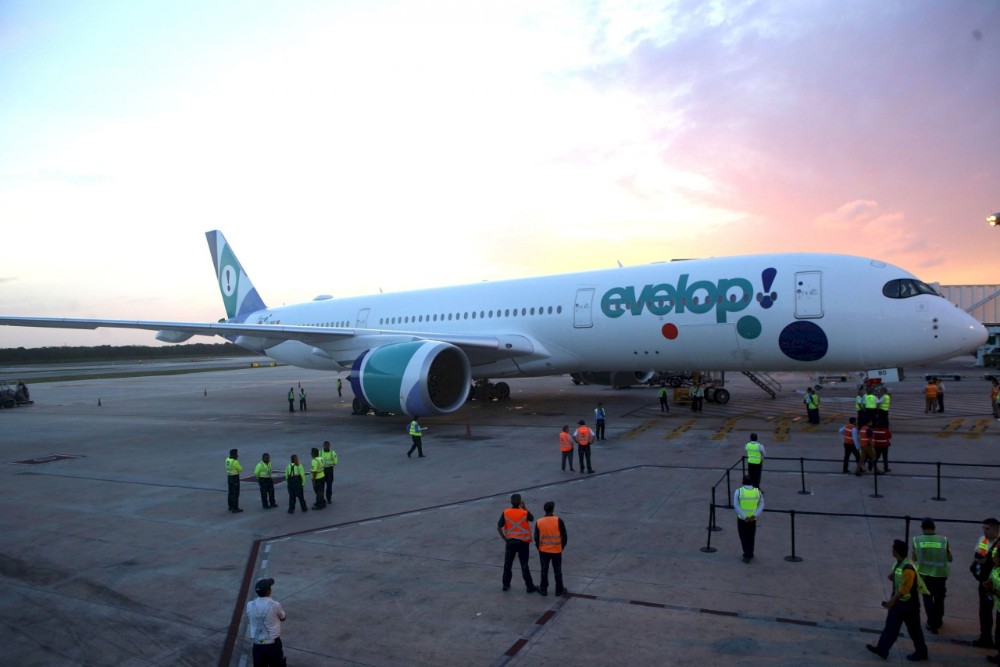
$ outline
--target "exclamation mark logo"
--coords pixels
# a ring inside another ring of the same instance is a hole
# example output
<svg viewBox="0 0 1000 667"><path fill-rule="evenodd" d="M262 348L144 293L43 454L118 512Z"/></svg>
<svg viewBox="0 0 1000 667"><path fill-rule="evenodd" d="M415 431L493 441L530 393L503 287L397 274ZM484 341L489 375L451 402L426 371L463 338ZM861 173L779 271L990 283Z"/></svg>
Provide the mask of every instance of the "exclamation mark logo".
<svg viewBox="0 0 1000 667"><path fill-rule="evenodd" d="M761 273L762 281L763 291L757 294L756 297L762 308L768 309L773 305L777 298L777 293L770 290L776 277L777 271L775 268L767 268Z"/></svg>

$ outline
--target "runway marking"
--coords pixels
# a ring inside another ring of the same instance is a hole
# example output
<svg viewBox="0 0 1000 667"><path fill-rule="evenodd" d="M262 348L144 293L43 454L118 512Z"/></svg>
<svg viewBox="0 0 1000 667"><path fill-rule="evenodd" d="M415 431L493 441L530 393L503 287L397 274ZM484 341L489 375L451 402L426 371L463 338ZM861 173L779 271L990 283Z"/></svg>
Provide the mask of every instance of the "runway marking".
<svg viewBox="0 0 1000 667"><path fill-rule="evenodd" d="M651 428L660 421L657 419L650 419L635 427L621 437L624 439L631 439Z"/></svg>
<svg viewBox="0 0 1000 667"><path fill-rule="evenodd" d="M664 436L664 440L673 440L678 438L685 432L698 422L695 420L689 420L678 426L671 432Z"/></svg>
<svg viewBox="0 0 1000 667"><path fill-rule="evenodd" d="M714 440L724 440L735 427L738 421L746 415L739 415L728 419L723 424L723 425L711 439Z"/></svg>
<svg viewBox="0 0 1000 667"><path fill-rule="evenodd" d="M988 419L978 419L975 423L963 437L967 439L979 439L980 437L985 431L987 427L992 421Z"/></svg>
<svg viewBox="0 0 1000 667"><path fill-rule="evenodd" d="M940 438L945 438L949 437L960 429L965 420L962 418L954 418L949 420L948 424L942 427L941 431L935 435Z"/></svg>

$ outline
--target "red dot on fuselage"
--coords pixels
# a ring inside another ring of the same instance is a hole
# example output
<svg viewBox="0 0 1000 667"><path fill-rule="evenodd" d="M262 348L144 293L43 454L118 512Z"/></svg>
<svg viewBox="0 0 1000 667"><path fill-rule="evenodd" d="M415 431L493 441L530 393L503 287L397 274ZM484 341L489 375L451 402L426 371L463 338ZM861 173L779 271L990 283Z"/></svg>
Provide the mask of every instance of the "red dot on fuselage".
<svg viewBox="0 0 1000 667"><path fill-rule="evenodd" d="M677 326L671 323L666 323L668 324L664 324L661 330L662 334L665 338L669 340L673 340L677 338L679 332Z"/></svg>

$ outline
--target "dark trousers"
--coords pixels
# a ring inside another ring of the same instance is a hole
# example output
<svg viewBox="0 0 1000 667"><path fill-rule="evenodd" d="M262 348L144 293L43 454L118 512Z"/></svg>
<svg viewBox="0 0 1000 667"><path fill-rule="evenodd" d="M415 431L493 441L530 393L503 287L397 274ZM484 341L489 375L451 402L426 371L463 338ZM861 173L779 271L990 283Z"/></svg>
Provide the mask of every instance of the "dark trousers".
<svg viewBox="0 0 1000 667"><path fill-rule="evenodd" d="M591 451L590 453L591 445L582 446L581 444L578 448L580 472L584 472L585 468L588 472L593 472L591 465ZM586 468L584 464L586 458Z"/></svg>
<svg viewBox="0 0 1000 667"><path fill-rule="evenodd" d="M295 481L289 479L287 488L289 497L289 513L294 513L296 498L301 506L302 511L307 511L307 504L304 498L304 492L303 485L300 477Z"/></svg>
<svg viewBox="0 0 1000 667"><path fill-rule="evenodd" d="M703 401L703 397L692 397L691 407L692 411L697 412L702 412Z"/></svg>
<svg viewBox="0 0 1000 667"><path fill-rule="evenodd" d="M820 424L820 418L818 408L807 408L808 423L813 424Z"/></svg>
<svg viewBox="0 0 1000 667"><path fill-rule="evenodd" d="M266 509L277 506L275 499L273 479L269 478L258 478L259 489L263 507Z"/></svg>
<svg viewBox="0 0 1000 667"><path fill-rule="evenodd" d="M762 463L747 463L747 474L750 478L751 484L755 487L759 488L762 474Z"/></svg>
<svg viewBox="0 0 1000 667"><path fill-rule="evenodd" d="M659 399L660 404L661 412L665 412L669 411L668 401L666 396L661 396Z"/></svg>
<svg viewBox="0 0 1000 667"><path fill-rule="evenodd" d="M562 557L562 553L552 553L540 551L541 579L539 590L544 593L548 590L548 575L549 565L551 562L555 581L555 596L561 596L565 591L563 580L561 563Z"/></svg>
<svg viewBox="0 0 1000 667"><path fill-rule="evenodd" d="M316 497L316 502L313 508L316 509L320 509L326 506L326 502L324 498L324 487L325 483L323 478L318 479L313 479L313 487Z"/></svg>
<svg viewBox="0 0 1000 667"><path fill-rule="evenodd" d="M938 412L944 412L944 393L939 393L937 397Z"/></svg>
<svg viewBox="0 0 1000 667"><path fill-rule="evenodd" d="M738 532L741 543L744 558L754 558L754 553L755 537L757 522L743 520L738 518Z"/></svg>
<svg viewBox="0 0 1000 667"><path fill-rule="evenodd" d="M853 455L856 463L860 464L860 451L852 444L844 443L843 472L845 473L849 472L849 458Z"/></svg>
<svg viewBox="0 0 1000 667"><path fill-rule="evenodd" d="M307 406L306 399L299 399L299 407L300 411L305 411L307 410Z"/></svg>
<svg viewBox="0 0 1000 667"><path fill-rule="evenodd" d="M252 649L253 667L285 667L286 663L283 653L280 637L275 639L274 644L254 644Z"/></svg>
<svg viewBox="0 0 1000 667"><path fill-rule="evenodd" d="M512 567L515 556L518 558L521 568L522 576L529 592L535 590L532 577L529 568L529 552L530 543L519 539L507 539L505 547L505 555L502 579L502 583L504 587L509 587L512 579Z"/></svg>
<svg viewBox="0 0 1000 667"><path fill-rule="evenodd" d="M595 424L595 436L597 440L605 440L605 420L597 420Z"/></svg>
<svg viewBox="0 0 1000 667"><path fill-rule="evenodd" d="M1000 614L995 614L992 595L986 591L980 586L978 589L979 607L980 639L985 640L992 640L995 646L1000 646ZM994 616L997 616L997 622L994 624Z"/></svg>
<svg viewBox="0 0 1000 667"><path fill-rule="evenodd" d="M421 458L424 456L422 452L422 436L412 436L413 443L407 454L408 457L416 450Z"/></svg>
<svg viewBox="0 0 1000 667"><path fill-rule="evenodd" d="M567 463L569 464L569 468L572 472L574 470L573 465L573 450L562 451L562 470L565 471Z"/></svg>
<svg viewBox="0 0 1000 667"><path fill-rule="evenodd" d="M289 412L295 412L294 405L294 401L293 397L288 399L289 407Z"/></svg>
<svg viewBox="0 0 1000 667"><path fill-rule="evenodd" d="M228 497L228 507L230 511L239 509L240 481L239 475L227 475Z"/></svg>
<svg viewBox="0 0 1000 667"><path fill-rule="evenodd" d="M898 638L901 627L905 624L908 633L914 644L914 652L920 656L927 656L927 649L920 621L920 605L914 596L909 602L897 601L888 611L885 626L879 639L877 647L878 653L883 656L887 655Z"/></svg>
<svg viewBox="0 0 1000 667"><path fill-rule="evenodd" d="M928 626L932 628L937 629L941 627L943 621L944 609L944 602L946 595L946 586L947 578L933 576L921 575L930 593L929 595L922 595Z"/></svg>
<svg viewBox="0 0 1000 667"><path fill-rule="evenodd" d="M332 491L334 479L334 466L324 468L324 476L323 480L324 482L325 498L328 503L332 501Z"/></svg>
<svg viewBox="0 0 1000 667"><path fill-rule="evenodd" d="M875 467L877 472L877 464L879 460L883 460L884 471L889 471L888 447L874 447L875 455Z"/></svg>

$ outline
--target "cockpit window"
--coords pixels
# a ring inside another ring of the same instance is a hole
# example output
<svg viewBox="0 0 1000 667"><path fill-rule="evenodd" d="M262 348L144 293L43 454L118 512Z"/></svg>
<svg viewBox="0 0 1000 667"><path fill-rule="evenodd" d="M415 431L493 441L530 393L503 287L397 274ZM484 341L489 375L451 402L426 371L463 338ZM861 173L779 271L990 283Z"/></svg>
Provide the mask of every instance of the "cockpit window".
<svg viewBox="0 0 1000 667"><path fill-rule="evenodd" d="M922 294L940 296L931 286L918 280L912 279L898 279L887 282L883 288L883 293L886 297L899 299L908 298Z"/></svg>

